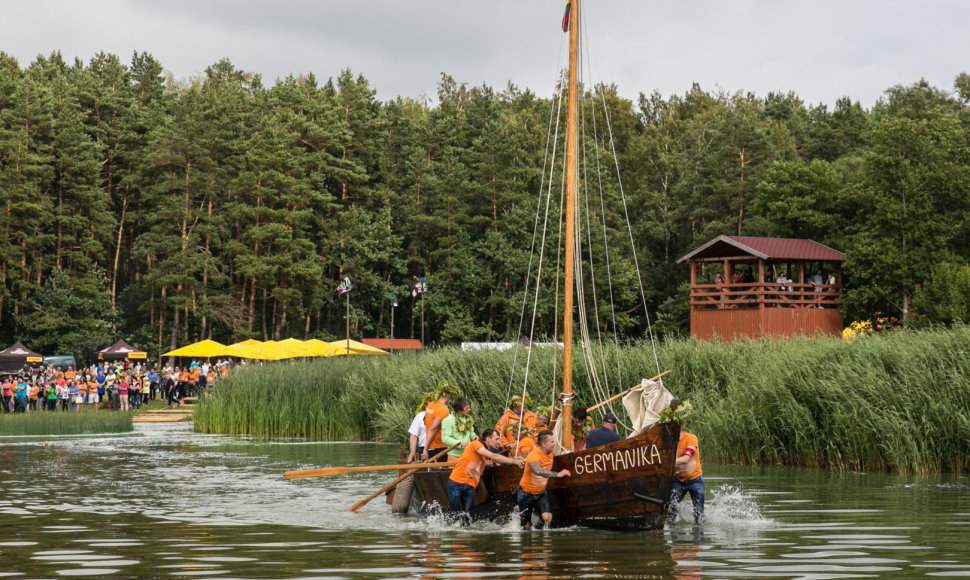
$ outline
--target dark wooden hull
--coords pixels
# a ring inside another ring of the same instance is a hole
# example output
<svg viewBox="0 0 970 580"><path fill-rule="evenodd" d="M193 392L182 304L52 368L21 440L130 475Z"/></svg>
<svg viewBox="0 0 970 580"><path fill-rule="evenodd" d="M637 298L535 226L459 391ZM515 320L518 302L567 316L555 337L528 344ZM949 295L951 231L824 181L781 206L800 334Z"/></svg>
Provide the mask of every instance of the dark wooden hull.
<svg viewBox="0 0 970 580"><path fill-rule="evenodd" d="M572 477L550 480L547 488L555 527L578 526L624 531L649 530L663 528L669 502L680 429L679 423L656 426L635 438L625 439L609 445L555 457L553 470L570 469ZM501 519L510 517L516 510L515 494L523 471L512 465L487 466L478 487L471 515L473 519ZM447 483L451 467L419 471L415 476L410 508L425 513L448 509Z"/></svg>

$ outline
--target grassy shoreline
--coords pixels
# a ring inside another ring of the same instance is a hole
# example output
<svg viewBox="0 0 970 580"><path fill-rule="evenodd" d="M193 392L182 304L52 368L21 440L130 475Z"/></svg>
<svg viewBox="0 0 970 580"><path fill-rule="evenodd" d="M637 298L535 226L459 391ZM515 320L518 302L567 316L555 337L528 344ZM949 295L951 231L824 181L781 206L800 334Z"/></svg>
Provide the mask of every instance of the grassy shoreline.
<svg viewBox="0 0 970 580"><path fill-rule="evenodd" d="M28 437L53 436L89 435L132 432L133 428L131 414L107 412L101 413L87 413L34 411L29 413L7 413L0 416L0 436L5 437L30 436Z"/></svg>
<svg viewBox="0 0 970 580"><path fill-rule="evenodd" d="M970 472L970 326L950 329L911 331L861 337L855 341L804 338L724 344L684 340L668 342L658 349L661 368L673 370L666 383L675 396L693 401L696 412L686 427L700 438L704 458L710 461L746 464L778 464L844 470L873 470L905 473ZM195 414L195 429L205 432L335 440L401 441L423 393L442 379L458 384L472 403L477 430L498 418L506 400L513 354L447 348L433 352L385 357L360 357L239 369L219 384L213 397L202 402ZM649 344L622 346L618 360L607 358L608 366L622 370L624 388L656 372ZM530 393L537 404L548 404L558 363L553 349L536 349L530 363ZM583 365L578 362L573 381L582 405L594 404ZM525 354L520 350L513 389L521 389Z"/></svg>

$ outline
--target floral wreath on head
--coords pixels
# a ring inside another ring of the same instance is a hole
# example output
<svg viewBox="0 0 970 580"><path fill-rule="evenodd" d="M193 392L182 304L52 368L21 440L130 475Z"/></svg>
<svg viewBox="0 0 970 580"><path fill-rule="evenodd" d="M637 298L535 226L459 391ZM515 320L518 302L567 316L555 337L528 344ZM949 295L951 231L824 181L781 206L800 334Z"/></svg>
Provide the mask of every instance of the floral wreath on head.
<svg viewBox="0 0 970 580"><path fill-rule="evenodd" d="M456 430L460 433L466 433L472 430L474 423L474 419L469 415L463 416L455 416L455 426Z"/></svg>
<svg viewBox="0 0 970 580"><path fill-rule="evenodd" d="M446 395L453 398L461 395L461 391L456 385L452 384L445 380L441 380L436 386L434 393L434 399L436 399Z"/></svg>
<svg viewBox="0 0 970 580"><path fill-rule="evenodd" d="M552 415L552 409L548 406L539 406L534 411L537 417L546 417L547 421L551 419Z"/></svg>
<svg viewBox="0 0 970 580"><path fill-rule="evenodd" d="M593 418L588 414L581 428L577 429L578 428L573 427L572 432L574 439L585 439L587 436L593 425Z"/></svg>
<svg viewBox="0 0 970 580"><path fill-rule="evenodd" d="M429 392L425 392L420 403L416 410L416 414L426 410L429 403L436 399L433 393Z"/></svg>
<svg viewBox="0 0 970 580"><path fill-rule="evenodd" d="M661 411L659 415L659 421L662 423L667 423L674 422L683 423L687 418L693 414L693 408L689 400L683 400L675 410L668 406Z"/></svg>
<svg viewBox="0 0 970 580"><path fill-rule="evenodd" d="M520 408L523 404L523 397L519 395L513 395L510 400L510 408L515 409ZM524 404L527 408L532 405L532 400L530 396L526 392L524 400Z"/></svg>
<svg viewBox="0 0 970 580"><path fill-rule="evenodd" d="M520 422L512 420L508 422L504 430L506 433L510 433L510 436L517 438L519 435ZM527 426L522 426L522 433L529 434L531 429Z"/></svg>

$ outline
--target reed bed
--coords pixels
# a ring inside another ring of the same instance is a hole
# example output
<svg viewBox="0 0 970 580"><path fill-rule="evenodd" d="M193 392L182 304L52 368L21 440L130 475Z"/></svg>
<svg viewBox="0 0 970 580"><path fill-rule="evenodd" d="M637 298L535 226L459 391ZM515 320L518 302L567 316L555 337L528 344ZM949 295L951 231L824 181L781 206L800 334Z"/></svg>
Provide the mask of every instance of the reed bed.
<svg viewBox="0 0 970 580"><path fill-rule="evenodd" d="M661 369L673 369L665 384L677 397L692 400L696 412L686 427L700 438L705 460L747 464L778 464L842 470L872 470L914 473L970 470L970 327L866 336L854 341L804 338L727 343L686 340L667 342L658 351ZM239 369L217 385L214 396L202 402L193 417L199 431L334 440L402 441L423 393L443 379L459 385L472 402L477 431L498 419L506 402L514 353L466 352L448 348L431 352L383 357L357 357ZM535 349L530 362L529 391L536 404L549 404L559 363L554 349ZM614 393L656 373L652 350L647 343L621 347L618 362L625 385L613 385ZM581 404L593 405L585 369L578 363L573 380ZM523 349L519 351L512 391L520 391L525 364Z"/></svg>
<svg viewBox="0 0 970 580"><path fill-rule="evenodd" d="M17 414L9 413L0 415L0 436L31 436L123 433L133 431L133 426L130 414L109 412L91 413L51 412L43 411Z"/></svg>

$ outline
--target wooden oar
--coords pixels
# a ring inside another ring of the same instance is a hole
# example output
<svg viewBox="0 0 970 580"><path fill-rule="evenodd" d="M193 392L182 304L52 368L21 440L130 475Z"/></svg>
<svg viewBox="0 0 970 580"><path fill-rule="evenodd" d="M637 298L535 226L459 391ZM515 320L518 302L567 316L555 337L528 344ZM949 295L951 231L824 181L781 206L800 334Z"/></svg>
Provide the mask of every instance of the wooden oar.
<svg viewBox="0 0 970 580"><path fill-rule="evenodd" d="M284 473L284 479L290 479L333 476L376 471L402 469L417 469L442 466L446 464L431 461L454 448L454 445L437 454L426 463L410 464L399 464L375 466L349 467L339 467L303 470L289 471Z"/></svg>
<svg viewBox="0 0 970 580"><path fill-rule="evenodd" d="M621 397L636 389L641 388L642 384L641 383L603 401L591 407L587 408L587 413L588 413ZM654 381L672 372L671 369L647 380Z"/></svg>
<svg viewBox="0 0 970 580"><path fill-rule="evenodd" d="M414 467L418 464L410 464L410 469L399 477L364 499L358 502L345 511L355 512L377 496L396 486L405 479L419 471L420 467ZM430 459L435 459L453 449L459 444L457 442L445 450L435 455ZM441 465L439 462L437 465Z"/></svg>

